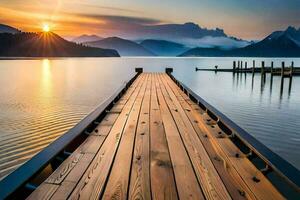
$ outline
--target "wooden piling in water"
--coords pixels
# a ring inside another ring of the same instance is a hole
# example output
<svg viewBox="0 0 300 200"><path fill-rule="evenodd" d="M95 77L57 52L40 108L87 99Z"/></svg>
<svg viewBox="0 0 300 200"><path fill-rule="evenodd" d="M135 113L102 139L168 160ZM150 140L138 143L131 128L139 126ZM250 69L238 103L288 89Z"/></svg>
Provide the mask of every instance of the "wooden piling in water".
<svg viewBox="0 0 300 200"><path fill-rule="evenodd" d="M283 80L284 76L285 64L285 63L286 62L282 62L281 73L281 77Z"/></svg>
<svg viewBox="0 0 300 200"><path fill-rule="evenodd" d="M262 61L261 70L261 75L264 76L265 76L265 63L266 62Z"/></svg>
<svg viewBox="0 0 300 200"><path fill-rule="evenodd" d="M233 71L235 74L236 68L236 61L233 61Z"/></svg>
<svg viewBox="0 0 300 200"><path fill-rule="evenodd" d="M273 74L274 62L272 60L270 70L271 76L273 76Z"/></svg>
<svg viewBox="0 0 300 200"><path fill-rule="evenodd" d="M245 62L245 71L246 69L245 73L247 70L247 62Z"/></svg>
<svg viewBox="0 0 300 200"><path fill-rule="evenodd" d="M242 73L243 67L243 61L241 61L241 66L240 70Z"/></svg>
<svg viewBox="0 0 300 200"><path fill-rule="evenodd" d="M255 60L253 60L252 72L254 76L255 70Z"/></svg>
<svg viewBox="0 0 300 200"><path fill-rule="evenodd" d="M290 68L290 76L292 79L294 68L294 62L292 61Z"/></svg>

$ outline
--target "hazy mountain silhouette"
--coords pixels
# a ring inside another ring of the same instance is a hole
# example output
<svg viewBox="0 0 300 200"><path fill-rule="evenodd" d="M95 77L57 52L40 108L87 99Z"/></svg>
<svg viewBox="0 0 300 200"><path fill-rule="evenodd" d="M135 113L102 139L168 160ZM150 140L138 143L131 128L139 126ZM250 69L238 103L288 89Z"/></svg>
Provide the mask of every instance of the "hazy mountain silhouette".
<svg viewBox="0 0 300 200"><path fill-rule="evenodd" d="M141 45L129 40L124 39L117 37L110 37L102 40L91 42L84 43L87 44L89 46L95 47L104 48L114 49L118 51L121 56L155 56L155 54L146 49L142 46Z"/></svg>
<svg viewBox="0 0 300 200"><path fill-rule="evenodd" d="M105 38L95 35L88 35L84 34L71 40L72 42L81 43L91 42L101 40Z"/></svg>
<svg viewBox="0 0 300 200"><path fill-rule="evenodd" d="M237 56L260 57L300 57L300 29L296 29L292 27L290 27L284 31L278 31L274 32L261 41L247 46L243 48L239 48L231 50L223 50L216 48L195 48L188 51L179 56Z"/></svg>
<svg viewBox="0 0 300 200"><path fill-rule="evenodd" d="M175 38L201 38L207 36L220 37L225 36L223 37L227 37L223 30L218 28L214 29L208 29L200 27L199 25L191 22L187 22L189 23L179 24L172 24L152 25L145 26L144 25L143 30L147 35L146 36L170 37L171 36Z"/></svg>
<svg viewBox="0 0 300 200"><path fill-rule="evenodd" d="M108 57L119 56L118 52L114 50L94 48L81 45L71 42L67 41L59 36L53 33L26 33L22 32L22 33L13 34L9 33L0 33L0 56L9 57L103 57Z"/></svg>
<svg viewBox="0 0 300 200"><path fill-rule="evenodd" d="M159 56L176 56L188 50L189 48L182 44L177 43L164 40L158 40L149 39L142 41L140 44L145 48Z"/></svg>
<svg viewBox="0 0 300 200"><path fill-rule="evenodd" d="M177 43L180 43L186 46L191 48L200 47L219 47L227 49L244 47L250 44L248 41L243 40L228 36L229 35L225 34L223 29L215 28L217 29L211 29L203 28L197 24L190 22L182 24L169 24L149 25L145 25L133 27L123 30L118 35L123 36L132 40L143 40L150 39L161 40L165 40Z"/></svg>
<svg viewBox="0 0 300 200"><path fill-rule="evenodd" d="M15 28L4 24L0 24L0 33L10 33L15 34L16 33L20 33L21 31Z"/></svg>
<svg viewBox="0 0 300 200"><path fill-rule="evenodd" d="M279 38L280 36L284 36L292 40L296 43L297 43L298 46L300 46L300 28L297 30L296 28L289 26L291 27L289 27L284 31L276 31L271 34L267 37L269 40L273 40Z"/></svg>
<svg viewBox="0 0 300 200"><path fill-rule="evenodd" d="M198 47L189 50L181 54L178 55L181 57L214 57L230 56L229 54L229 50L224 50L217 48L204 48Z"/></svg>

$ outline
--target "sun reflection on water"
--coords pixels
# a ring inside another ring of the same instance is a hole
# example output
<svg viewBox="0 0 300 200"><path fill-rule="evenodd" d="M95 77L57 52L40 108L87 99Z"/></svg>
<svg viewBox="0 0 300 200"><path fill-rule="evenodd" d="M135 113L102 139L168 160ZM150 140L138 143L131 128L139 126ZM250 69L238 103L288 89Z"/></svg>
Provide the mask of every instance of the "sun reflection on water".
<svg viewBox="0 0 300 200"><path fill-rule="evenodd" d="M42 66L41 83L41 91L44 97L48 97L48 98L52 97L52 78L51 65L51 61L48 59L43 59L42 62Z"/></svg>

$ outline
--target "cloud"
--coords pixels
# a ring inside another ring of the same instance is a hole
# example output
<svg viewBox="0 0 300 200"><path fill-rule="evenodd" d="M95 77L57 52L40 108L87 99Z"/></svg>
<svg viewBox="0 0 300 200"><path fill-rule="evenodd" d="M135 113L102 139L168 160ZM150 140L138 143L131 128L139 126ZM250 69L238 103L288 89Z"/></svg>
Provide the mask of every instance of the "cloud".
<svg viewBox="0 0 300 200"><path fill-rule="evenodd" d="M164 21L157 19L140 17L128 16L110 15L105 15L87 14L78 14L78 16L80 16L95 19L104 20L108 22L116 24L123 23L135 25L154 25L159 24L164 22Z"/></svg>
<svg viewBox="0 0 300 200"><path fill-rule="evenodd" d="M184 39L178 40L175 42L180 42L184 44L189 47L202 47L209 48L216 47L224 49L242 48L250 44L250 42L241 40L237 40L229 37L217 37L205 36L205 37L198 39L182 38Z"/></svg>

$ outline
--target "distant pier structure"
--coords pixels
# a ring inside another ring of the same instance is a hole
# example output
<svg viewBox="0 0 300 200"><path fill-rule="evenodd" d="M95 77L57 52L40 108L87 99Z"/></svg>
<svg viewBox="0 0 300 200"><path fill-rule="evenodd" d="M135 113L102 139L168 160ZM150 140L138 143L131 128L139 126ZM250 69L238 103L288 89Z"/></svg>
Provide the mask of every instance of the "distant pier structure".
<svg viewBox="0 0 300 200"><path fill-rule="evenodd" d="M196 71L214 71L215 73L220 72L230 72L237 75L242 74L248 74L248 73L252 74L252 80L253 82L254 75L257 74L261 74L262 86L263 86L266 80L266 75L270 73L271 79L271 85L272 87L273 80L273 76L280 76L281 78L281 94L282 94L284 82L284 79L287 78L289 79L289 92L291 91L292 81L293 76L300 76L300 67L296 67L295 68L293 60L290 64L286 64L286 62L281 62L281 66L277 66L277 68L274 64L274 61L269 62L269 66L268 64L267 66L265 61L257 62L254 60L252 61L252 65L251 67L249 62L249 66L247 61L245 61L237 60L233 61L232 68L220 68L216 65L215 67L210 69L204 68L195 68Z"/></svg>
<svg viewBox="0 0 300 200"><path fill-rule="evenodd" d="M196 66L196 71L208 71L223 72L244 73L261 73L262 76L264 76L268 73L273 76L282 76L283 78L295 76L300 76L300 67L294 67L294 62L292 61L290 65L286 65L286 63L282 62L280 67L274 67L274 63L272 60L269 66L267 66L265 61L261 61L260 67L259 68L255 60L253 60L251 68L247 61L233 61L233 64L231 69L222 69L217 66L217 64L213 69L201 68L197 68Z"/></svg>
<svg viewBox="0 0 300 200"><path fill-rule="evenodd" d="M244 63L244 67L243 65L243 61L233 61L233 65L232 69L218 69L218 71L231 71L234 73L261 73L262 76L264 76L268 73L273 76L282 76L283 78L295 76L299 76L300 74L300 67L294 67L294 62L292 61L290 65L286 65L285 62L281 62L281 67L274 67L274 63L272 60L269 67L265 65L265 61L261 61L261 67L256 67L256 63L254 59L253 61L251 69L250 66L248 69L248 64L246 60Z"/></svg>

